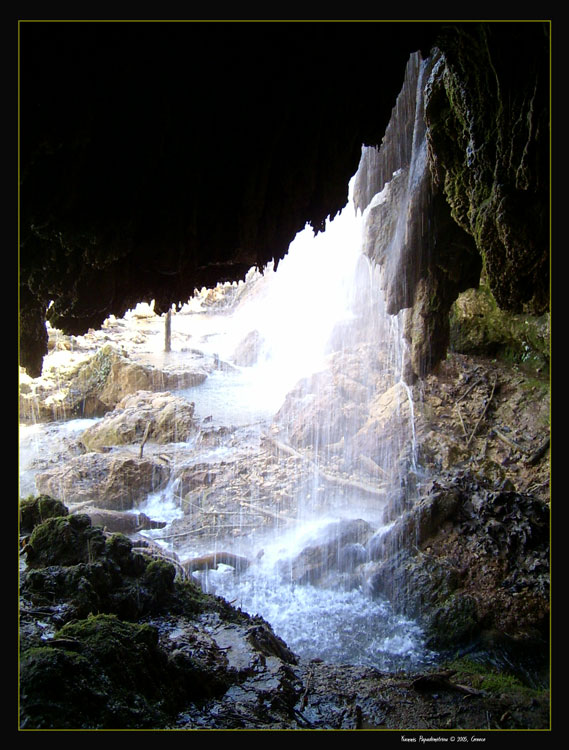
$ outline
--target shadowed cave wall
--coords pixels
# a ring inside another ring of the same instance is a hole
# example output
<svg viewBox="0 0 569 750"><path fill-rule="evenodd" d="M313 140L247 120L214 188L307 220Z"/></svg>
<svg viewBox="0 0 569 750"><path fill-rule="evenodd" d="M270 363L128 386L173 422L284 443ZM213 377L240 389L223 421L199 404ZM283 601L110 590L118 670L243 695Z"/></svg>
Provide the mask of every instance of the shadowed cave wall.
<svg viewBox="0 0 569 750"><path fill-rule="evenodd" d="M357 169L362 145L381 145L412 51L436 55L425 105L434 196L441 235L461 231L478 257L498 303L507 310L543 313L548 306L548 143L548 26L541 23L408 23L404 22L276 23L24 23L20 27L20 362L32 376L39 375L47 344L45 320L73 335L100 325L109 314L121 315L139 301L155 299L158 312L190 297L196 287L242 278L249 267L282 258L295 235L308 221L317 231L346 204L348 180ZM440 287L445 309L459 290L476 282L470 261L468 278L461 279L462 258L433 254L434 264L447 267L436 278L452 280L452 289ZM429 363L430 368L446 345L445 324Z"/></svg>

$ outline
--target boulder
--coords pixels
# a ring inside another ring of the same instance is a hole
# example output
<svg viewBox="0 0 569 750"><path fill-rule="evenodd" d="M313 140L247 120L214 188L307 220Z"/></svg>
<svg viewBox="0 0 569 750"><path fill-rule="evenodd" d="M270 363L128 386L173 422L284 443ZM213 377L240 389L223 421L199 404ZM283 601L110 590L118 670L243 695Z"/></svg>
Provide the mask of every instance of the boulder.
<svg viewBox="0 0 569 750"><path fill-rule="evenodd" d="M67 504L74 505L85 502L99 508L117 510L129 510L146 499L147 495L160 489L169 480L170 468L160 461L149 458L140 458L126 454L122 455L91 453L74 458L62 465L36 476L36 485L40 494L46 494Z"/></svg>
<svg viewBox="0 0 569 750"><path fill-rule="evenodd" d="M193 359L189 357L186 369L173 370L156 368L152 366L131 361L110 344L106 344L91 356L71 368L57 367L53 375L45 368L44 376L34 381L23 374L20 389L20 418L25 422L58 420L80 417L90 418L102 416L117 405L124 397L139 390L144 390L153 392L188 388L202 383L213 365L204 363L203 358Z"/></svg>
<svg viewBox="0 0 569 750"><path fill-rule="evenodd" d="M169 392L154 393L149 391L139 391L123 398L112 412L108 413L103 419L87 429L82 435L81 440L89 451L100 450L106 446L142 443L145 439L158 443L183 442L198 431L198 426L194 419L194 404L184 399L174 396Z"/></svg>
<svg viewBox="0 0 569 750"><path fill-rule="evenodd" d="M308 584L330 583L328 574L332 571L339 573L352 572L357 565L364 561L366 556L364 545L373 533L372 526L362 519L339 520L328 525L309 546L305 547L302 552L283 567L295 583Z"/></svg>
<svg viewBox="0 0 569 750"><path fill-rule="evenodd" d="M111 408L118 404L124 397L139 390L152 391L165 391L192 387L204 382L207 377L207 370L203 365L199 365L193 370L170 371L136 363L117 357L113 361L103 388L100 395L100 400Z"/></svg>

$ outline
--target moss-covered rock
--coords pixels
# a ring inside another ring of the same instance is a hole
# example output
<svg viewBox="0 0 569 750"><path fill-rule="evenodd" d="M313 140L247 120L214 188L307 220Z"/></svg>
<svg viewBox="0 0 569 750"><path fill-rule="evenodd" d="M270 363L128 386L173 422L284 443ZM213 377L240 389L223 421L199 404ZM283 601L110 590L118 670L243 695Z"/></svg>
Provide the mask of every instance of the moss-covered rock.
<svg viewBox="0 0 569 750"><path fill-rule="evenodd" d="M166 559L156 559L137 552L128 538L120 534L108 535L85 516L67 515L48 519L34 528L26 548L27 565L21 576L22 619L21 626L21 727L28 729L160 728L174 723L176 711L188 700L214 696L227 688L235 676L229 668L223 650L213 646L207 660L200 657L196 647L188 647L182 655L170 653L168 636L161 645L157 628L139 620L152 617L166 629L169 618L178 616L185 622L208 611L234 622L249 623L249 617L231 608L226 602L204 593L190 580L176 581L176 567ZM189 634L195 631L194 625L186 625ZM33 615L41 610L40 620Z"/></svg>
<svg viewBox="0 0 569 750"><path fill-rule="evenodd" d="M175 689L170 683L171 675L165 655L158 649L158 632L150 626L124 622L113 616L99 615L66 625L56 635L51 646L30 649L23 654L21 664L22 727L27 728L145 728L163 726L173 708L172 702Z"/></svg>
<svg viewBox="0 0 569 750"><path fill-rule="evenodd" d="M549 314L538 316L510 313L499 308L489 287L483 284L477 289L470 289L460 295L451 309L450 320L450 347L454 352L499 357L507 361L532 367L541 371L548 367L550 356L550 343Z"/></svg>
<svg viewBox="0 0 569 750"><path fill-rule="evenodd" d="M222 694L239 676L230 666L224 649L194 624L197 617L211 617L216 624L227 623L229 628L241 627L244 639L250 628L250 617L214 596L203 593L192 580L176 580L176 567L166 559L156 559L136 551L129 539L121 534L108 534L98 527L93 527L86 515L53 517L35 527L26 549L28 564L21 575L21 727L27 729L97 729L162 728L175 725L176 714L191 702ZM258 645L252 658L265 651Z"/></svg>
<svg viewBox="0 0 569 750"><path fill-rule="evenodd" d="M68 515L68 509L62 502L47 495L41 495L37 497L31 496L20 501L20 534L30 534L35 527L52 517L60 517Z"/></svg>
<svg viewBox="0 0 569 750"><path fill-rule="evenodd" d="M106 613L132 620L164 610L182 612L193 615L205 611L219 611L233 617L233 611L223 600L207 595L191 580L176 580L176 566L167 559L157 559L134 550L132 541L122 534L106 534L101 527L92 526L88 515L69 515L49 519L35 528L25 547L27 567L22 576L21 593L36 606L48 605L58 610L58 621L67 622L72 619L85 617L90 613Z"/></svg>
<svg viewBox="0 0 569 750"><path fill-rule="evenodd" d="M62 565L66 566L94 562L105 550L105 540L103 530L92 526L89 516L78 514L51 518L34 528L28 543L26 556L28 565L33 568L54 565Z"/></svg>
<svg viewBox="0 0 569 750"><path fill-rule="evenodd" d="M106 535L100 527L93 527L88 516L72 515L67 517L53 518L36 527L30 538L25 552L29 569L23 577L22 592L37 602L59 603L65 606L66 618L86 616L90 612L106 612L133 619L156 610L173 594L176 571L174 565L165 560L156 560L133 551L132 541L120 534Z"/></svg>
<svg viewBox="0 0 569 750"><path fill-rule="evenodd" d="M118 686L124 688L131 688L142 682L152 685L155 681L153 673L157 665L164 667L156 657L158 642L158 634L155 628L148 625L125 622L112 615L89 616L84 620L67 624L56 634L56 639L70 639L73 647L82 648L83 653L103 669L106 675Z"/></svg>
<svg viewBox="0 0 569 750"><path fill-rule="evenodd" d="M20 681L21 725L22 729L66 729L101 728L101 722L94 718L103 711L107 703L106 685L96 666L80 653L48 646L30 649L23 654L20 661Z"/></svg>
<svg viewBox="0 0 569 750"><path fill-rule="evenodd" d="M426 116L431 164L436 183L442 187L455 222L473 237L483 260L488 282L499 305L504 310L542 314L549 309L549 289L548 74L548 34L545 24L467 24L440 36L434 67L426 88ZM534 55L524 54L529 44Z"/></svg>

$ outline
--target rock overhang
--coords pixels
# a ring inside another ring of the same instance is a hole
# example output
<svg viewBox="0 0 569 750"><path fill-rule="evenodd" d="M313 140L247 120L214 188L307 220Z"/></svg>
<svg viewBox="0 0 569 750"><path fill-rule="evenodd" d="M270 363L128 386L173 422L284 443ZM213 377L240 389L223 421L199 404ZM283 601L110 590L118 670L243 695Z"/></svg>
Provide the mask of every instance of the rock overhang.
<svg viewBox="0 0 569 750"><path fill-rule="evenodd" d="M54 23L26 22L21 24L20 83L21 113L20 192L20 362L33 375L39 374L47 345L46 308L51 322L72 335L100 325L110 313L120 315L140 301L155 299L158 312L190 297L195 288L243 278L248 269L283 257L296 233L308 223L317 231L346 204L348 182L358 166L362 144L380 145L412 51L427 55L442 31L439 22L214 22ZM461 32L446 40L469 37Z"/></svg>

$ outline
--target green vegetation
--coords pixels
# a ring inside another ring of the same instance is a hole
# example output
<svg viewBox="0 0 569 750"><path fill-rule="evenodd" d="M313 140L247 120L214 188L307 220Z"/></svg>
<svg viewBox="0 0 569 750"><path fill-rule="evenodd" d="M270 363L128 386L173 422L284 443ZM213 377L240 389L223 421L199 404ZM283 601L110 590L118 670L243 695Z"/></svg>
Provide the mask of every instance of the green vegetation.
<svg viewBox="0 0 569 750"><path fill-rule="evenodd" d="M35 527L50 518L64 516L68 515L68 510L62 502L54 499L46 495L42 495L37 497L30 496L20 501L19 512L20 510L20 533L24 534L32 532Z"/></svg>
<svg viewBox="0 0 569 750"><path fill-rule="evenodd" d="M540 695L544 690L530 687L523 682L520 678L509 672L473 659L469 657L461 657L445 663L445 668L455 670L453 677L453 682L469 684L474 687L492 694L503 695L503 694L530 697Z"/></svg>
<svg viewBox="0 0 569 750"><path fill-rule="evenodd" d="M522 365L536 372L546 371L549 365L550 346L549 331L549 315L539 317L505 312L499 308L489 287L482 283L479 288L467 290L456 301L451 309L450 318L450 347L454 352L484 355L499 358L507 362Z"/></svg>
<svg viewBox="0 0 569 750"><path fill-rule="evenodd" d="M85 620L67 624L56 634L51 646L28 649L21 658L21 695L26 704L23 728L114 728L151 727L165 723L164 707L171 713L171 691L168 686L167 657L158 649L158 633L150 626L124 622L111 615L88 616Z"/></svg>

